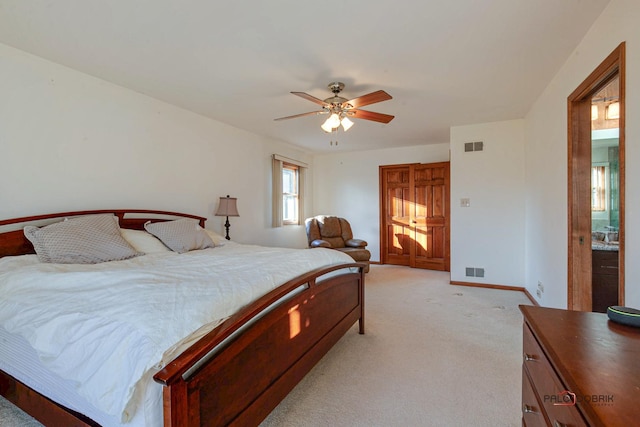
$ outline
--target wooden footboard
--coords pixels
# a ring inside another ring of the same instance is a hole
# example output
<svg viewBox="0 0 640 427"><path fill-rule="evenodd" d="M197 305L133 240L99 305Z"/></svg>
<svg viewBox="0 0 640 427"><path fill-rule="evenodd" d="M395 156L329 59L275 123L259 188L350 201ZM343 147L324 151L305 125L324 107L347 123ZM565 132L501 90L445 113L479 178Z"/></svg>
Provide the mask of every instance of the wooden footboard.
<svg viewBox="0 0 640 427"><path fill-rule="evenodd" d="M165 367L153 378L164 385L165 426L258 425L355 322L359 320L359 332L364 334L364 264L350 264L349 267L358 267L358 273L351 272L323 280L317 278L340 267L314 271L284 285L265 296L221 325Z"/></svg>

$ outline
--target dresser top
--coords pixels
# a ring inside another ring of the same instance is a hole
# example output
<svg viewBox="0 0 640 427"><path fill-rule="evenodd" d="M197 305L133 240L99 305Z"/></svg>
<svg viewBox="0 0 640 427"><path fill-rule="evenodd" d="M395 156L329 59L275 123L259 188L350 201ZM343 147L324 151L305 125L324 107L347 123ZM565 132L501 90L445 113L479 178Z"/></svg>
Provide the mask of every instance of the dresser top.
<svg viewBox="0 0 640 427"><path fill-rule="evenodd" d="M554 369L568 390L576 394L577 405L590 425L634 425L640 418L640 329L618 324L609 320L606 314L565 310L521 305L520 308L528 325L545 353Z"/></svg>

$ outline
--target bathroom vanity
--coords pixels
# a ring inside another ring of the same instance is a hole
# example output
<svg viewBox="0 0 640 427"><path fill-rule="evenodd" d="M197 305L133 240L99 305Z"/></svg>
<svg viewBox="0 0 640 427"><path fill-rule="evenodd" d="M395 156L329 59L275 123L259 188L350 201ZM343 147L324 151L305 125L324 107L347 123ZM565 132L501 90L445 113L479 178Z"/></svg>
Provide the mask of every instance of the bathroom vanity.
<svg viewBox="0 0 640 427"><path fill-rule="evenodd" d="M594 241L592 243L592 311L605 313L608 306L618 305L619 259L618 244L606 242Z"/></svg>

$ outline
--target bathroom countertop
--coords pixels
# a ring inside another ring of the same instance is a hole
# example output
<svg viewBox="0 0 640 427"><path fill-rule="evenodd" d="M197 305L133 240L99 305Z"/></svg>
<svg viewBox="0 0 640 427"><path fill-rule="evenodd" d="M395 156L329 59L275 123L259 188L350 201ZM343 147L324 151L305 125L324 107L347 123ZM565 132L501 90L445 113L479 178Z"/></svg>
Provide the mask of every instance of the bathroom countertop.
<svg viewBox="0 0 640 427"><path fill-rule="evenodd" d="M619 249L619 243L617 242L594 241L592 241L592 242L592 250L614 251L618 251Z"/></svg>

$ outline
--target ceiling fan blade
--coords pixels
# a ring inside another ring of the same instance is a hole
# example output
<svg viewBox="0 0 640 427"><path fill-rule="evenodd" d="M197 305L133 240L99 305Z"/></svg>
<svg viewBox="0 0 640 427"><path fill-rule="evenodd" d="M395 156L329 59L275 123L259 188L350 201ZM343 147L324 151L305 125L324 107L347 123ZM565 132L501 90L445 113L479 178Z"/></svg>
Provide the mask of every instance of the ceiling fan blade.
<svg viewBox="0 0 640 427"><path fill-rule="evenodd" d="M322 100L306 93L302 92L290 92L293 94L301 97L324 107L325 106L330 105L328 104Z"/></svg>
<svg viewBox="0 0 640 427"><path fill-rule="evenodd" d="M388 100L393 98L389 94L382 90L378 90L378 91L367 94L353 99L343 103L343 108L354 108L354 109L371 104Z"/></svg>
<svg viewBox="0 0 640 427"><path fill-rule="evenodd" d="M388 123L396 116L380 113L363 110L352 110L348 112L348 117L352 117L360 119L369 120L378 122L383 123Z"/></svg>
<svg viewBox="0 0 640 427"><path fill-rule="evenodd" d="M290 119L307 116L327 114L329 112L325 110L322 111L318 111L303 113L290 116L282 117L274 119L276 121Z"/></svg>

